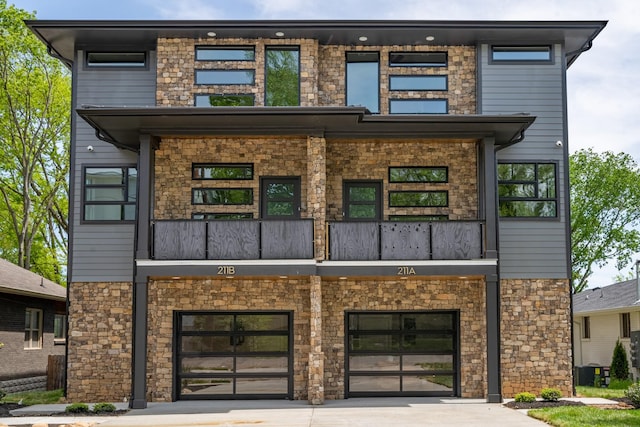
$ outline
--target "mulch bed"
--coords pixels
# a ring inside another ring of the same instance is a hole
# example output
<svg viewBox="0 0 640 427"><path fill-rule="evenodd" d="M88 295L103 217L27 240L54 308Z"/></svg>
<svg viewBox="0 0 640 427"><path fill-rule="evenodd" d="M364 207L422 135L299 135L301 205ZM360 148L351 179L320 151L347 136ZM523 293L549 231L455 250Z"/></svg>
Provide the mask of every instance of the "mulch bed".
<svg viewBox="0 0 640 427"><path fill-rule="evenodd" d="M127 409L125 410L117 410L113 412L94 412L72 413L61 412L53 413L44 413L38 415L45 416L71 416L75 417L90 416L115 416L122 415L130 411ZM12 417L10 411L16 409L23 407L24 406L14 403L0 403L0 417ZM27 414L23 416L34 416L32 414ZM24 415L17 415L22 416Z"/></svg>
<svg viewBox="0 0 640 427"><path fill-rule="evenodd" d="M0 417L7 417L11 416L10 411L16 409L21 408L19 407L23 406L15 403L0 403Z"/></svg>
<svg viewBox="0 0 640 427"><path fill-rule="evenodd" d="M537 409L554 407L567 406L585 406L585 404L581 402L568 401L564 400L560 400L556 401L546 401L524 402L518 402L512 401L504 404L504 406L514 409Z"/></svg>

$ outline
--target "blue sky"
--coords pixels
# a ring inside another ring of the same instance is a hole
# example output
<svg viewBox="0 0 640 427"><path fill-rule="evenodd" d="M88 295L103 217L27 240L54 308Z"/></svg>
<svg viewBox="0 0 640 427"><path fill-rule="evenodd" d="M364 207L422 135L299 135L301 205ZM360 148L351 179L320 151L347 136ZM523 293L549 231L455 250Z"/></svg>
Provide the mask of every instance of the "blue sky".
<svg viewBox="0 0 640 427"><path fill-rule="evenodd" d="M234 19L374 19L459 20L609 20L608 26L596 39L593 48L581 56L568 70L569 150L591 147L598 151L627 152L640 163L640 57L637 42L640 38L640 26L636 23L640 15L640 0L481 0L322 0L108 0L8 0L8 3L29 11L35 11L38 19L128 20L201 19L221 20ZM594 273L590 280L590 287L608 285L617 271L610 265ZM629 265L623 272L627 273L633 266Z"/></svg>

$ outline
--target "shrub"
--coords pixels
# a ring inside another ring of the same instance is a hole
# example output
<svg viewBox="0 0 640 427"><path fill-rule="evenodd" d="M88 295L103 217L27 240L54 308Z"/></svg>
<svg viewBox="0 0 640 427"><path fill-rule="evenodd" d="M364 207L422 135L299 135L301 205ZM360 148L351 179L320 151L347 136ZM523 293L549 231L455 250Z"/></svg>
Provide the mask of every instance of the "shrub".
<svg viewBox="0 0 640 427"><path fill-rule="evenodd" d="M620 342L618 339L614 348L612 360L610 368L610 378L612 379L627 380L629 377L629 368L626 350Z"/></svg>
<svg viewBox="0 0 640 427"><path fill-rule="evenodd" d="M542 390L540 394L542 398L546 401L556 401L563 396L560 390L552 388L546 388Z"/></svg>
<svg viewBox="0 0 640 427"><path fill-rule="evenodd" d="M632 382L634 381L627 379L627 380L611 379L608 388L614 390L625 390L634 383Z"/></svg>
<svg viewBox="0 0 640 427"><path fill-rule="evenodd" d="M6 397L6 392L4 390L0 389L0 400L4 399L5 395Z"/></svg>
<svg viewBox="0 0 640 427"><path fill-rule="evenodd" d="M635 408L640 408L640 383L637 382L633 384L625 391L625 396L629 399Z"/></svg>
<svg viewBox="0 0 640 427"><path fill-rule="evenodd" d="M536 400L536 396L532 393L526 392L522 392L517 394L514 396L516 402L521 402L528 403L533 402Z"/></svg>
<svg viewBox="0 0 640 427"><path fill-rule="evenodd" d="M89 412L89 408L87 404L83 403L72 403L65 408L65 412L70 413L85 413Z"/></svg>
<svg viewBox="0 0 640 427"><path fill-rule="evenodd" d="M114 404L108 403L100 402L102 403L96 403L93 407L93 412L97 413L102 412L116 412L116 408Z"/></svg>

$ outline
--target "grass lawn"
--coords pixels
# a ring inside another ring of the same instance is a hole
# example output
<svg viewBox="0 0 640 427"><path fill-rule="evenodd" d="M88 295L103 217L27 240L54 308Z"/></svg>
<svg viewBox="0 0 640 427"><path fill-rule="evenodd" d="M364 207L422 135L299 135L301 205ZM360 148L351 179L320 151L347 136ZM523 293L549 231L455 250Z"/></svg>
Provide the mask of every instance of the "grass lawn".
<svg viewBox="0 0 640 427"><path fill-rule="evenodd" d="M578 407L572 406L530 410L527 414L532 417L543 421L553 426L562 427L579 427L588 426L592 427L633 426L640 426L640 410L601 409L587 406Z"/></svg>
<svg viewBox="0 0 640 427"><path fill-rule="evenodd" d="M28 406L38 404L53 404L58 403L63 396L63 392L62 388L57 390L49 391L27 392L8 394L5 398L0 401L3 403L17 403L21 401L23 405Z"/></svg>
<svg viewBox="0 0 640 427"><path fill-rule="evenodd" d="M613 398L621 398L626 396L624 394L626 390L622 389L612 389L595 387L585 386L576 386L576 395L580 397L596 397L608 399Z"/></svg>

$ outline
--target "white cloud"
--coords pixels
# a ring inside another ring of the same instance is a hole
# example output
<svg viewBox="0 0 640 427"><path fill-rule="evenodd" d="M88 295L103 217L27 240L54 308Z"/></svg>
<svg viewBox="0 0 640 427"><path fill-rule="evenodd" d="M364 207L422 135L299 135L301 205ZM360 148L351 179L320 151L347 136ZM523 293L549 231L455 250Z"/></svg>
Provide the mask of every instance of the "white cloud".
<svg viewBox="0 0 640 427"><path fill-rule="evenodd" d="M213 20L226 19L224 8L216 7L213 2L204 0L193 0L165 1L159 2L151 0L149 1L145 0L149 7L152 7L161 19L184 20Z"/></svg>

